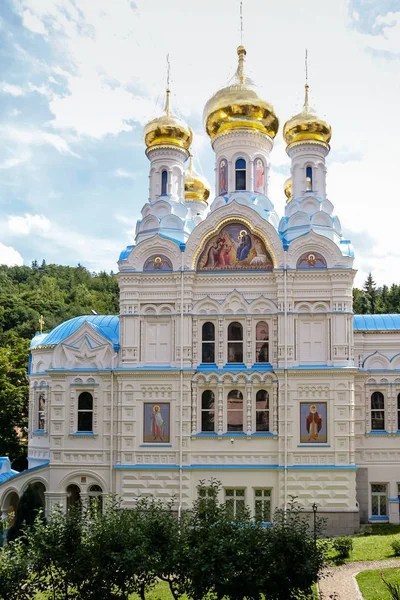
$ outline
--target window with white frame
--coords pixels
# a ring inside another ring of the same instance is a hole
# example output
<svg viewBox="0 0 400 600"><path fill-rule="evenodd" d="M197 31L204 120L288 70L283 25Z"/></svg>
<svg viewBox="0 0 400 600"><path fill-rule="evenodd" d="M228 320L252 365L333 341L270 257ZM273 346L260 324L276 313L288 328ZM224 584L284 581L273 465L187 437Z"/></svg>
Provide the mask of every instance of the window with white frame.
<svg viewBox="0 0 400 600"><path fill-rule="evenodd" d="M265 390L259 390L256 395L256 432L268 432L270 427L269 422L269 393Z"/></svg>
<svg viewBox="0 0 400 600"><path fill-rule="evenodd" d="M243 431L243 395L241 391L237 390L233 390L229 392L227 399L227 432L239 432Z"/></svg>
<svg viewBox="0 0 400 600"><path fill-rule="evenodd" d="M40 430L44 431L45 429L45 421L46 403L45 394L41 391L38 396L38 410L37 414L38 418L37 423L37 429Z"/></svg>
<svg viewBox="0 0 400 600"><path fill-rule="evenodd" d="M78 402L78 415L77 432L93 432L93 397L91 393L87 392L83 392L79 395Z"/></svg>
<svg viewBox="0 0 400 600"><path fill-rule="evenodd" d="M371 484L371 500L372 516L387 516L387 484Z"/></svg>
<svg viewBox="0 0 400 600"><path fill-rule="evenodd" d="M254 489L254 515L256 520L260 522L271 522L271 501L272 489Z"/></svg>
<svg viewBox="0 0 400 600"><path fill-rule="evenodd" d="M239 518L243 516L245 511L245 488L240 488L238 489L225 489L225 500L227 511L228 516L232 519Z"/></svg>
<svg viewBox="0 0 400 600"><path fill-rule="evenodd" d="M384 395L380 392L377 391L372 393L371 398L371 430L385 430L385 425L384 400Z"/></svg>
<svg viewBox="0 0 400 600"><path fill-rule="evenodd" d="M215 324L211 322L207 322L202 325L202 363L215 363Z"/></svg>
<svg viewBox="0 0 400 600"><path fill-rule="evenodd" d="M256 324L256 355L255 359L257 363L269 363L269 329L268 325L265 321L261 321Z"/></svg>
<svg viewBox="0 0 400 600"><path fill-rule="evenodd" d="M201 432L213 432L215 429L215 396L213 390L205 390L202 394L201 420Z"/></svg>
<svg viewBox="0 0 400 600"><path fill-rule="evenodd" d="M237 322L231 322L228 327L228 348L227 363L243 363L243 327L241 323Z"/></svg>

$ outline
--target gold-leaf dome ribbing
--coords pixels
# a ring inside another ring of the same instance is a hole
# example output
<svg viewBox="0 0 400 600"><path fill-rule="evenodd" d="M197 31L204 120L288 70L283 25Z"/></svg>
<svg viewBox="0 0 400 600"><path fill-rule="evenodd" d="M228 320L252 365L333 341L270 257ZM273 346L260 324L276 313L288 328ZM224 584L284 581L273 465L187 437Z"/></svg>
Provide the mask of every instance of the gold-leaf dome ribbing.
<svg viewBox="0 0 400 600"><path fill-rule="evenodd" d="M289 200L292 200L292 178L290 177L285 181L284 186L284 191L287 199L286 201L287 203L291 201Z"/></svg>
<svg viewBox="0 0 400 600"><path fill-rule="evenodd" d="M147 124L144 129L144 138L147 149L157 146L177 146L186 150L190 147L192 140L192 132L189 126L181 119L171 113L169 100L170 90L166 90L166 103L163 115L154 119Z"/></svg>
<svg viewBox="0 0 400 600"><path fill-rule="evenodd" d="M188 169L185 174L184 188L185 190L185 201L203 202L207 203L210 193L210 188L208 183L201 175L197 174L193 168L193 162L192 155L190 155L190 160Z"/></svg>
<svg viewBox="0 0 400 600"><path fill-rule="evenodd" d="M273 139L276 135L279 126L279 122L272 105L260 98L251 81L244 74L244 63L246 51L242 45L237 48L238 60L238 67L232 84L223 88L214 94L207 103L204 110L204 123L208 134L212 140L217 134L237 128L252 128L267 134Z"/></svg>
<svg viewBox="0 0 400 600"><path fill-rule="evenodd" d="M309 105L308 92L309 87L307 83L305 85L305 100L302 112L296 115L286 122L283 129L283 137L288 145L298 142L305 141L314 141L321 142L328 145L331 138L331 129L330 125L316 115Z"/></svg>

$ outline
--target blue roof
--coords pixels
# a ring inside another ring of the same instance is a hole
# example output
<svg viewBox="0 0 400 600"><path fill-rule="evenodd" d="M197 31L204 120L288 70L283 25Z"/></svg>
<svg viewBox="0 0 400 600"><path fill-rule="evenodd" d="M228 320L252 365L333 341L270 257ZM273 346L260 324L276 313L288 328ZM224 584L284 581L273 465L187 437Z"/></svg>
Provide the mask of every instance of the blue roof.
<svg viewBox="0 0 400 600"><path fill-rule="evenodd" d="M353 326L354 331L400 331L400 314L368 314L364 315L354 315Z"/></svg>
<svg viewBox="0 0 400 600"><path fill-rule="evenodd" d="M114 349L117 350L119 346L119 316L113 315L83 315L69 320L59 325L48 334L37 334L33 339L31 343L31 348L46 345L54 345L58 344L71 335L85 323L87 323L102 336L109 340L114 345Z"/></svg>

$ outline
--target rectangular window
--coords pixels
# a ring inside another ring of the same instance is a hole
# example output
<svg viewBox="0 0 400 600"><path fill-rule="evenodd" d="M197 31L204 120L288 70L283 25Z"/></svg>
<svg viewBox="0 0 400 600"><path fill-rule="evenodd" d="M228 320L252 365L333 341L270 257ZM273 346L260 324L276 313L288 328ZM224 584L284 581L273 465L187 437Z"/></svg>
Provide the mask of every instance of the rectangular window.
<svg viewBox="0 0 400 600"><path fill-rule="evenodd" d="M215 398L214 393L210 390L205 390L202 394L202 399L201 422L201 431L204 432L214 431L215 427Z"/></svg>
<svg viewBox="0 0 400 600"><path fill-rule="evenodd" d="M238 489L225 489L225 501L227 509L227 514L231 519L240 518L243 516L245 508L245 489L242 488Z"/></svg>
<svg viewBox="0 0 400 600"><path fill-rule="evenodd" d="M243 395L241 391L237 390L233 390L228 394L227 403L227 430L230 432L239 432L243 431Z"/></svg>
<svg viewBox="0 0 400 600"><path fill-rule="evenodd" d="M46 402L45 397L43 393L40 393L38 397L38 430L45 430L45 404Z"/></svg>
<svg viewBox="0 0 400 600"><path fill-rule="evenodd" d="M385 425L384 400L384 395L380 392L374 392L371 397L371 430L385 430Z"/></svg>
<svg viewBox="0 0 400 600"><path fill-rule="evenodd" d="M372 516L387 516L387 484L371 484L371 496L372 512Z"/></svg>
<svg viewBox="0 0 400 600"><path fill-rule="evenodd" d="M254 493L255 497L254 513L256 521L267 522L271 522L271 489L255 489Z"/></svg>

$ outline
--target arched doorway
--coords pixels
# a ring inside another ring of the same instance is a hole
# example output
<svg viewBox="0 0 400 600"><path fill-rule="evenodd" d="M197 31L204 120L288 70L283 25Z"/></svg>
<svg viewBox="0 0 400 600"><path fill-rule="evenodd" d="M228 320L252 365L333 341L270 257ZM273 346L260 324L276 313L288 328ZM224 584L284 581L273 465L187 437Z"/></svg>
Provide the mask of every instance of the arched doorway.
<svg viewBox="0 0 400 600"><path fill-rule="evenodd" d="M99 485L95 484L90 486L88 492L89 502L91 510L95 510L97 513L101 514L103 510L103 490Z"/></svg>
<svg viewBox="0 0 400 600"><path fill-rule="evenodd" d="M80 488L75 484L71 484L66 488L67 500L67 510L71 509L73 507L80 507L81 505L81 495Z"/></svg>
<svg viewBox="0 0 400 600"><path fill-rule="evenodd" d="M38 494L40 498L43 511L45 510L45 495L46 489L45 485L42 482L39 481L32 483L32 487L34 487Z"/></svg>

